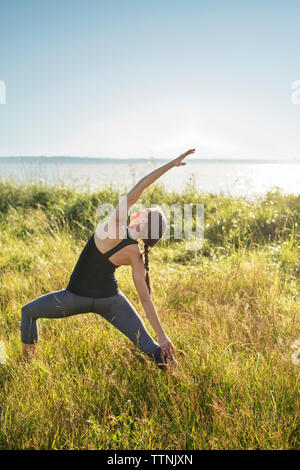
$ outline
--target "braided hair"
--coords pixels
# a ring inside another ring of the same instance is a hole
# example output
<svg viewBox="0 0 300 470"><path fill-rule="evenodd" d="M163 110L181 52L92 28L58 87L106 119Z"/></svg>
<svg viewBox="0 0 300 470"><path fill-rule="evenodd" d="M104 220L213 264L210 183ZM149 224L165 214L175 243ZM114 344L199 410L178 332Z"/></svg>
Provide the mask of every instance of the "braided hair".
<svg viewBox="0 0 300 470"><path fill-rule="evenodd" d="M165 231L166 227L166 221L165 217L162 212L157 209L151 209L148 214L147 233L147 237L143 237L142 240L144 244L144 253L143 251L144 256L145 276L145 280L150 294L150 296L152 292L149 273L149 248L154 246L160 239L163 235ZM153 221L152 216L158 216L158 222L157 227L153 228L158 228L158 232L156 237L151 238L151 221Z"/></svg>
<svg viewBox="0 0 300 470"><path fill-rule="evenodd" d="M145 275L145 280L150 294L150 296L152 292L150 283L149 268L149 246L148 244L144 242L144 257Z"/></svg>

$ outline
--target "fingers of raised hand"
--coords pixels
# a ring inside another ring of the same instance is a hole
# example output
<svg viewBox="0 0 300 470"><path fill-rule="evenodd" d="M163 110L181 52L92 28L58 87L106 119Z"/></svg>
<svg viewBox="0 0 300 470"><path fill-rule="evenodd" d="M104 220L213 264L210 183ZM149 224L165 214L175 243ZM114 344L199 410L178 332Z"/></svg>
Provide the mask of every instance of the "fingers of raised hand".
<svg viewBox="0 0 300 470"><path fill-rule="evenodd" d="M194 153L195 151L195 149L190 149L181 156L187 156Z"/></svg>

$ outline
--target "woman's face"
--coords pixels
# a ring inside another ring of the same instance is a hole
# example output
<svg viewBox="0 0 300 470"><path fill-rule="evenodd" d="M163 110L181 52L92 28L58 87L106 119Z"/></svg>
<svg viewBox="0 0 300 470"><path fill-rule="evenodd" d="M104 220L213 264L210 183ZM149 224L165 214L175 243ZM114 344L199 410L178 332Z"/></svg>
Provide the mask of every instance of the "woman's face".
<svg viewBox="0 0 300 470"><path fill-rule="evenodd" d="M143 209L131 215L130 216L130 222L128 226L129 227L135 231L136 231L137 235L142 231L145 226L148 222L148 214L150 210L151 209Z"/></svg>

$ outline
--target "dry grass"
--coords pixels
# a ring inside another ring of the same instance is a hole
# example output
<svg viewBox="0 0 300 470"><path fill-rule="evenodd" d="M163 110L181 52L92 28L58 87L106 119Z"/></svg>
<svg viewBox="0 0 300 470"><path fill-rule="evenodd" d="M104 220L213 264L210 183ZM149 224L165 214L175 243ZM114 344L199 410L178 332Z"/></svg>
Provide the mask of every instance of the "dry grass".
<svg viewBox="0 0 300 470"><path fill-rule="evenodd" d="M37 191L29 187L15 188L3 185L0 243L1 292L0 303L0 339L4 341L9 359L0 368L0 409L1 413L0 448L6 449L298 449L299 417L299 367L291 361L292 343L299 338L299 233L293 224L299 215L297 197L275 194L268 197L279 216L275 226L263 233L262 225L244 224L250 208L257 220L262 220L263 208L252 203L207 196L207 222L211 226L225 214L229 230L210 232L202 253L188 259L182 243L164 243L152 253L151 270L155 301L161 319L178 352L179 368L172 374L163 374L120 333L95 314L88 314L60 320L39 320L40 342L36 358L30 363L23 360L19 335L21 305L42 294L65 287L68 277L86 238L88 222L80 219L83 209L93 195L85 196L57 193L57 200L44 189L43 204L36 204ZM124 267L117 272L121 287L141 313L140 306L130 278L129 268ZM230 215L239 209L241 222L232 233L233 225L229 225ZM177 195L178 200L192 199L192 195ZM243 240L236 244L242 226L244 231ZM77 213L79 218L70 215L70 206ZM59 203L63 214L58 220ZM4 204L3 197L9 198L10 204ZM215 205L215 211L209 212L210 204Z"/></svg>

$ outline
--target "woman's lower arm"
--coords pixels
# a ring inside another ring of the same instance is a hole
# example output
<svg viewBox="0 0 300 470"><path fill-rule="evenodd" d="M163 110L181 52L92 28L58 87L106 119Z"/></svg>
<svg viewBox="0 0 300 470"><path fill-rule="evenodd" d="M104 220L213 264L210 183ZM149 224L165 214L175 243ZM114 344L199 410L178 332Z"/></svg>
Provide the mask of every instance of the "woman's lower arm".
<svg viewBox="0 0 300 470"><path fill-rule="evenodd" d="M156 334L157 338L159 342L164 341L167 337L156 312L156 310L152 300L147 300L149 301L143 302L143 307L149 321Z"/></svg>
<svg viewBox="0 0 300 470"><path fill-rule="evenodd" d="M153 171L141 179L132 189L127 196L130 202L130 205L133 205L138 199L144 190L157 180L161 176L175 166L179 166L184 165L183 161L185 157L193 153L194 153L195 149L191 149L186 152L178 157L163 165L157 169Z"/></svg>
<svg viewBox="0 0 300 470"><path fill-rule="evenodd" d="M142 178L132 189L128 194L128 198L130 202L130 205L133 205L140 196L144 190L157 180L158 178L164 174L174 166L172 161L155 170L154 170L150 173Z"/></svg>
<svg viewBox="0 0 300 470"><path fill-rule="evenodd" d="M153 183L160 177L168 171L174 166L173 161L172 161L158 168L142 178L141 183L144 187L144 189L149 186Z"/></svg>

